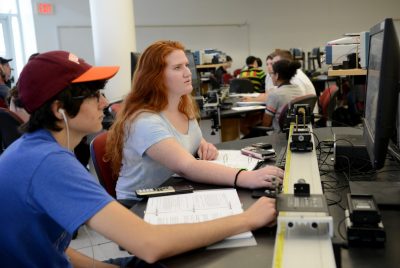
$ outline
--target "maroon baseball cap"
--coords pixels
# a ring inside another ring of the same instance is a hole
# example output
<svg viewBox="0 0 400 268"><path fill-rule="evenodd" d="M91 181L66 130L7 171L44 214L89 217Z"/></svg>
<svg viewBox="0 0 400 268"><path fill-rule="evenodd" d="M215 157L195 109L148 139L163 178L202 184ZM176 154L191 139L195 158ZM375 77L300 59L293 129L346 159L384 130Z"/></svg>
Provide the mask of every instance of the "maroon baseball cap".
<svg viewBox="0 0 400 268"><path fill-rule="evenodd" d="M107 80L114 76L120 68L116 66L104 66L94 67L87 63L82 59L71 53L66 51L49 51L51 52L42 53L30 60L23 69L21 73L17 84L19 93L20 99L24 107L29 113L33 112L72 83L87 82L101 80Z"/></svg>

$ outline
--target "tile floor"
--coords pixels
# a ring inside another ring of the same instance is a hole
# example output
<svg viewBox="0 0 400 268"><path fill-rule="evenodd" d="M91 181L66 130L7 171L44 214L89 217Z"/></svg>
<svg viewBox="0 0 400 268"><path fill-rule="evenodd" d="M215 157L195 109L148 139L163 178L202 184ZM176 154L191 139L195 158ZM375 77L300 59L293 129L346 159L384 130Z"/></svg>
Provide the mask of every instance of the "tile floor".
<svg viewBox="0 0 400 268"><path fill-rule="evenodd" d="M75 249L84 254L90 257L94 257L96 259L101 261L106 260L111 258L126 257L131 255L126 251L120 250L117 244L104 237L88 227L81 227L78 232L78 235L76 239L72 240L70 246ZM203 130L204 135L207 141L213 143L219 143L220 139L219 135L210 135L211 129L211 120L202 120L202 124L201 127ZM97 177L92 163L90 161L89 166L90 171L96 179Z"/></svg>
<svg viewBox="0 0 400 268"><path fill-rule="evenodd" d="M117 244L111 241L90 228L81 226L78 232L77 239L72 240L70 246L77 250L81 253L94 258L101 261L106 260L113 258L126 257L131 255L126 251L120 250ZM98 179L93 166L90 160L89 169L96 179Z"/></svg>
<svg viewBox="0 0 400 268"><path fill-rule="evenodd" d="M70 246L77 250L81 253L94 258L101 261L110 259L111 258L126 257L131 255L126 251L120 250L117 244L104 237L88 227L82 227L78 230L78 235L76 239L72 240Z"/></svg>

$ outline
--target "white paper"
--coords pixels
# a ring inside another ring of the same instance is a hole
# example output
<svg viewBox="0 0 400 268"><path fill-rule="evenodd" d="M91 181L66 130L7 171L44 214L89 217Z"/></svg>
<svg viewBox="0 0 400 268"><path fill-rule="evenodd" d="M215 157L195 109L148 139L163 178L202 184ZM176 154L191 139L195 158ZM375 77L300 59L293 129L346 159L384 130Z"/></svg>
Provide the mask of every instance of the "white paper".
<svg viewBox="0 0 400 268"><path fill-rule="evenodd" d="M243 111L254 110L258 110L265 109L265 106L257 105L253 106L249 106L239 107L233 107L230 109L237 111Z"/></svg>
<svg viewBox="0 0 400 268"><path fill-rule="evenodd" d="M192 193L166 196L156 197L149 198L145 213L144 220L152 224L171 224L194 223L202 222L237 214L242 213L243 211L236 189L215 189L213 190L208 190L196 191ZM226 238L228 239L249 238L253 237L251 232L246 232L233 236Z"/></svg>
<svg viewBox="0 0 400 268"><path fill-rule="evenodd" d="M209 161L211 162L224 165L229 167L241 169L253 170L257 164L260 160L249 156L243 155L240 150L219 150L219 154L216 160Z"/></svg>

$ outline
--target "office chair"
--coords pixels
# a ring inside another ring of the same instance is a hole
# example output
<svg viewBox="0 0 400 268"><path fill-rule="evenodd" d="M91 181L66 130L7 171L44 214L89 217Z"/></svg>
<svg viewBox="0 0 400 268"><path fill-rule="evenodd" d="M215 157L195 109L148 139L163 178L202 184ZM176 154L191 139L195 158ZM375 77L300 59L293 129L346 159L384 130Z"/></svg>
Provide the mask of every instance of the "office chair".
<svg viewBox="0 0 400 268"><path fill-rule="evenodd" d="M308 52L308 70L310 71L314 71L317 69L316 66L316 62L319 69L321 68L321 54L322 54L319 47L311 49L313 50L310 51L312 52Z"/></svg>
<svg viewBox="0 0 400 268"><path fill-rule="evenodd" d="M0 108L7 108L8 110L8 105L6 101L4 99L0 98Z"/></svg>
<svg viewBox="0 0 400 268"><path fill-rule="evenodd" d="M229 92L232 93L253 93L254 91L254 86L252 82L248 79L242 78L235 78L230 81L230 87Z"/></svg>
<svg viewBox="0 0 400 268"><path fill-rule="evenodd" d="M332 126L332 119L333 113L336 107L336 98L339 91L339 89L337 85L331 85L323 91L319 98L318 103L319 108L320 110L320 114L319 119L316 123L317 126Z"/></svg>
<svg viewBox="0 0 400 268"><path fill-rule="evenodd" d="M100 183L111 196L115 198L116 194L115 190L117 179L116 177L112 175L112 170L109 162L104 161L104 157L107 137L109 131L104 131L99 134L94 138L90 144L90 153L91 157L98 179Z"/></svg>
<svg viewBox="0 0 400 268"><path fill-rule="evenodd" d="M225 85L229 85L231 80L233 79L233 76L231 74L227 73L226 73L222 75L222 83Z"/></svg>
<svg viewBox="0 0 400 268"><path fill-rule="evenodd" d="M235 69L233 73L233 77L238 77L240 74L242 69L238 68L240 69Z"/></svg>
<svg viewBox="0 0 400 268"><path fill-rule="evenodd" d="M292 52L293 60L301 62L302 68L303 69L305 69L305 54L303 50L299 48L291 48L290 50L291 54Z"/></svg>
<svg viewBox="0 0 400 268"><path fill-rule="evenodd" d="M318 98L316 95L312 94L306 94L308 95L301 96L293 99L289 102L283 106L281 107L279 116L278 120L280 129L279 132L283 132L290 127L290 125L287 121L287 114L289 110L293 105L298 104L308 104L310 107L312 112L312 107L314 107L316 103ZM273 127L257 126L255 126L251 131L251 133L242 138L249 138L268 135L268 131L269 132L275 131Z"/></svg>
<svg viewBox="0 0 400 268"><path fill-rule="evenodd" d="M23 120L16 114L13 112L9 110L4 108L0 108L0 153L4 151L10 144L20 137L22 133L20 132L18 128L23 124Z"/></svg>

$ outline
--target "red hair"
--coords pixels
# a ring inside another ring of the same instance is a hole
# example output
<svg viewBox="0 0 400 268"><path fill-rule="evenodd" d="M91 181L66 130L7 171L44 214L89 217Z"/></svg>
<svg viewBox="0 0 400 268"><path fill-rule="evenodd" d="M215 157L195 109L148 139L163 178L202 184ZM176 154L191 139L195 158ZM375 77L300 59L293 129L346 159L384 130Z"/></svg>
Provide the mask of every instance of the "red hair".
<svg viewBox="0 0 400 268"><path fill-rule="evenodd" d="M118 175L121 167L123 148L125 137L130 133L125 133L127 130L126 126L132 123L141 112L148 112L159 113L168 106L168 90L165 84L165 79L166 57L174 51L179 50L184 51L184 46L180 43L176 41L157 41L149 46L140 56L133 79L132 88L130 92L124 100L121 110L117 113L117 117L109 131L106 148L105 160L110 161L114 175ZM193 100L192 96L190 94L182 96L178 107L179 111L183 113L190 119L194 119L198 114L198 110Z"/></svg>

